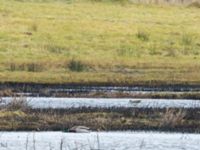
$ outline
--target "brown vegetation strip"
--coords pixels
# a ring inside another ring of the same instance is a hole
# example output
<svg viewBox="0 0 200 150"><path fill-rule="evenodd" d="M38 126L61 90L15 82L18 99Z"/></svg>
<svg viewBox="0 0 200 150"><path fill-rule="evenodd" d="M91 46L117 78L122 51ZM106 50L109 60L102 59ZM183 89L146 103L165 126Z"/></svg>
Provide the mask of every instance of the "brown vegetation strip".
<svg viewBox="0 0 200 150"><path fill-rule="evenodd" d="M0 130L15 131L26 130L49 131L53 131L57 130L66 131L73 126L78 125L82 125L87 126L96 131L121 130L147 130L168 131L191 132L200 133L200 109L146 109L140 108L136 109L130 108L111 108L107 109L101 108L88 108L66 109L29 109L22 101L22 103L9 104L6 108L0 108Z"/></svg>

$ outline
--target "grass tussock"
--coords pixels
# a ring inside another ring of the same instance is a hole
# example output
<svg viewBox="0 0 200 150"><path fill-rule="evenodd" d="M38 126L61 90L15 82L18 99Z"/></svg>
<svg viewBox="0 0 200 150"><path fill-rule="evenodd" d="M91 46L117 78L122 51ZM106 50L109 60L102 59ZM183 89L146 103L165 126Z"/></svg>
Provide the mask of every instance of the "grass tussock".
<svg viewBox="0 0 200 150"><path fill-rule="evenodd" d="M19 63L21 64L11 63L9 65L9 71L13 71L12 72L16 71L20 71L35 72L39 72L43 71L43 67L42 64L35 62L37 63L33 62L29 62L31 63Z"/></svg>
<svg viewBox="0 0 200 150"><path fill-rule="evenodd" d="M185 117L186 116L186 112L182 110L177 110L179 111L172 109L167 109L165 113L163 114L163 118L160 124L161 127L167 127L171 126L169 127L174 127L182 125Z"/></svg>
<svg viewBox="0 0 200 150"><path fill-rule="evenodd" d="M143 41L149 41L150 37L149 33L148 33L145 31L139 30L136 35L138 39L142 40Z"/></svg>
<svg viewBox="0 0 200 150"><path fill-rule="evenodd" d="M17 98L18 97L14 98L6 105L5 109L11 111L18 111L19 110L24 111L30 109L30 107L28 105L28 101L24 98L23 97Z"/></svg>
<svg viewBox="0 0 200 150"><path fill-rule="evenodd" d="M200 2L196 1L194 2L192 2L192 3L188 5L188 7L197 8L199 9L200 7Z"/></svg>
<svg viewBox="0 0 200 150"><path fill-rule="evenodd" d="M186 46L192 45L193 43L194 37L192 35L188 34L183 34L182 37L182 44Z"/></svg>
<svg viewBox="0 0 200 150"><path fill-rule="evenodd" d="M73 59L71 60L70 60L68 64L68 69L69 67L70 71L77 72L81 72L87 69L87 65L78 60Z"/></svg>
<svg viewBox="0 0 200 150"><path fill-rule="evenodd" d="M44 49L45 49L49 52L55 54L62 54L63 52L68 53L68 49L66 47L58 45L52 44L54 43L50 43L46 45L45 44Z"/></svg>

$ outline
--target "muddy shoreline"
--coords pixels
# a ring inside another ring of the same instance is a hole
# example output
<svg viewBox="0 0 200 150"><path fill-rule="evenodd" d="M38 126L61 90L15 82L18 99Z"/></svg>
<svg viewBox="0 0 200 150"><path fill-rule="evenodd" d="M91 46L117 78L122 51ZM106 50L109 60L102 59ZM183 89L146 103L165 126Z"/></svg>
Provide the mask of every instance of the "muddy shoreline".
<svg viewBox="0 0 200 150"><path fill-rule="evenodd" d="M90 85L82 84L84 85L78 84L50 84L28 83L18 83L9 82L5 83L0 83L0 96L18 96L22 95L27 96L32 96L37 97L35 96L54 97L91 97L98 98L102 97L113 98L121 97L128 98L166 98L187 99L200 99L200 85L190 84L163 84L151 84L153 85L145 84L136 84L132 86L124 86L104 84Z"/></svg>
<svg viewBox="0 0 200 150"><path fill-rule="evenodd" d="M86 84L68 83L69 84L61 83L56 84L44 83L30 83L10 82L2 82L4 83L0 83L0 89L12 89L22 91L38 91L38 89L45 89L43 88L52 89L59 89L78 88L87 88L85 89L104 88L111 89L115 88L122 89L126 89L127 91L132 90L147 90L152 91L150 90L159 91L199 91L200 89L200 84L187 83L177 84L176 83L172 84L168 84L160 82L141 83L137 83L133 85L127 84L129 83L124 84L120 84L104 83L90 83Z"/></svg>

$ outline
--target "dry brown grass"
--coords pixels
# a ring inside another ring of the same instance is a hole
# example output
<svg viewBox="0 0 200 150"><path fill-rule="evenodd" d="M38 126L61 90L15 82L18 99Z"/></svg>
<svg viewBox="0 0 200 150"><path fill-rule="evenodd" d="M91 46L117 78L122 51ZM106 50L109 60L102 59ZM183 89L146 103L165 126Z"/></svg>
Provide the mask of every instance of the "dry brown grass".
<svg viewBox="0 0 200 150"><path fill-rule="evenodd" d="M30 106L28 106L28 102L26 98L22 97L13 97L15 98L11 98L13 99L3 108L8 110L11 111L16 111L20 110L21 111L25 111L30 109Z"/></svg>
<svg viewBox="0 0 200 150"><path fill-rule="evenodd" d="M140 109L136 109L132 110L128 109L95 109L81 108L76 110L50 110L52 109L44 110L20 109L0 109L0 130L39 130L43 131L52 130L59 130L66 131L73 126L80 125L87 126L94 130L129 130L133 129L138 130L150 130L179 131L183 131L196 132L200 131L200 124L198 114L199 110L190 111L192 110L187 110L170 109L166 111L157 109L156 110ZM19 108L17 104L14 108Z"/></svg>
<svg viewBox="0 0 200 150"><path fill-rule="evenodd" d="M163 114L162 119L160 123L160 126L163 127L174 127L182 125L185 117L186 116L186 112L185 111L180 109L180 110L171 109L167 109L165 113Z"/></svg>
<svg viewBox="0 0 200 150"><path fill-rule="evenodd" d="M199 8L200 8L200 1L196 1L194 2L189 4L188 7Z"/></svg>

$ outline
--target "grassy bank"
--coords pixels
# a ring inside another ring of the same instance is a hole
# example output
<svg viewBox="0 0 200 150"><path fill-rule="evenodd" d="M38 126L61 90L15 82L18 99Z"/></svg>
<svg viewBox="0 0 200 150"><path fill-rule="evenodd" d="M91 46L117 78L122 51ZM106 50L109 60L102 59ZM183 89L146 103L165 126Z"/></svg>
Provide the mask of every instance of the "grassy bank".
<svg viewBox="0 0 200 150"><path fill-rule="evenodd" d="M200 32L199 28L200 24L200 13L199 8L195 7L160 5L144 5L128 3L114 2L110 1L106 2L86 1L55 1L51 0L47 1L32 1L0 0L0 82L58 83L105 84L129 85L141 83L170 84L200 84Z"/></svg>
<svg viewBox="0 0 200 150"><path fill-rule="evenodd" d="M136 109L128 108L82 108L60 109L32 109L27 107L23 101L17 101L19 102L14 102L5 107L0 108L0 130L17 131L27 130L30 131L34 130L41 131L66 131L70 128L77 125L82 125L90 127L92 130L97 131L124 130L145 130L168 131L191 132L200 133L200 119L199 115L200 111L199 109L152 109L134 108Z"/></svg>

